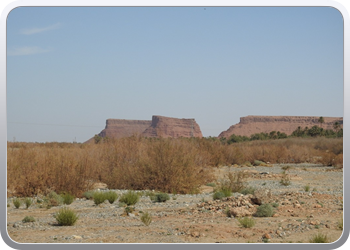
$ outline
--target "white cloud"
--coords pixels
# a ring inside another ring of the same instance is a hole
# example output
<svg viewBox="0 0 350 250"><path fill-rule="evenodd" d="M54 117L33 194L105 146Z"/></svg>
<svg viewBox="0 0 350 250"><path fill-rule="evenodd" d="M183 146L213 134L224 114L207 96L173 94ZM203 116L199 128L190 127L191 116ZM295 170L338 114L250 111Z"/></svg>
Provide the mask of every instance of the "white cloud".
<svg viewBox="0 0 350 250"><path fill-rule="evenodd" d="M35 46L23 46L25 47L14 48L16 49L11 49L7 51L7 55L12 56L32 55L36 54L45 53L51 51L51 49L45 49Z"/></svg>
<svg viewBox="0 0 350 250"><path fill-rule="evenodd" d="M22 34L26 35L30 35L39 33L55 29L58 29L61 25L60 23L56 23L56 24L46 27L40 28L33 28L23 29L19 32Z"/></svg>

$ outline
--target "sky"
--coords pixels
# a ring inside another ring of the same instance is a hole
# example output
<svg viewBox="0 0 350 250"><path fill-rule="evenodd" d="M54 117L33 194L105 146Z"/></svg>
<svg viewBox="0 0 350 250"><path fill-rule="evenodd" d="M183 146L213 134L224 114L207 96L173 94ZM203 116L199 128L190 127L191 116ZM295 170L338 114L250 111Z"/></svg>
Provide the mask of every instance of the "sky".
<svg viewBox="0 0 350 250"><path fill-rule="evenodd" d="M216 136L238 122L240 117L251 115L327 116L343 117L343 20L340 11L328 7L123 7L19 7L10 12L7 21L7 141L48 142L84 142L100 132L105 126L106 119L151 120L153 114L178 118L195 118L204 136Z"/></svg>

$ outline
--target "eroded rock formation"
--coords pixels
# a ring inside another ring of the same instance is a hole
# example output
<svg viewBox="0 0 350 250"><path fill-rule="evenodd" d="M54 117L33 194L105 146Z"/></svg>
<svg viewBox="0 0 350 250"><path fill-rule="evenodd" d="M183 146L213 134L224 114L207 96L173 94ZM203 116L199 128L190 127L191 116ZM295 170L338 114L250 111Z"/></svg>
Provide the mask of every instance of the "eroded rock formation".
<svg viewBox="0 0 350 250"><path fill-rule="evenodd" d="M147 128L153 123L149 120L135 120L113 119L107 119L105 129L101 131L98 135L102 137L118 138L127 137L134 135L141 135L145 130Z"/></svg>
<svg viewBox="0 0 350 250"><path fill-rule="evenodd" d="M244 136L250 136L256 133L268 133L272 131L279 131L285 133L289 135L300 126L303 130L306 126L310 128L316 125L321 127L324 129L333 129L334 122L338 122L342 128L343 122L343 117L324 117L324 123L320 124L318 119L321 117L309 116L247 116L245 117L241 117L239 123L231 126L228 130L222 132L218 137L224 137L229 138L232 134Z"/></svg>
<svg viewBox="0 0 350 250"><path fill-rule="evenodd" d="M146 129L142 134L142 136L149 137L165 137L163 138L170 137L176 138L183 137L203 137L199 126L194 119L183 119L173 118L161 116L152 116L152 122L151 126Z"/></svg>
<svg viewBox="0 0 350 250"><path fill-rule="evenodd" d="M182 119L160 116L154 115L151 120L136 120L114 119L107 119L106 123L106 127L97 135L101 137L117 138L128 137L134 135L140 135L146 137L165 137L163 138L171 137L175 138L182 137L203 137L199 126L194 119ZM86 141L89 142L94 142L94 137Z"/></svg>

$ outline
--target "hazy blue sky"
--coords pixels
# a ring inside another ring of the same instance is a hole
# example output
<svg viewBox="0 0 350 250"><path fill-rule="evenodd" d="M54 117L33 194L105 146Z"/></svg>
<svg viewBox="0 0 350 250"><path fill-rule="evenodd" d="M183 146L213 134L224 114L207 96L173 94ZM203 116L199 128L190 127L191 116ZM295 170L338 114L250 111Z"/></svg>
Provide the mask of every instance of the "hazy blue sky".
<svg viewBox="0 0 350 250"><path fill-rule="evenodd" d="M132 8L122 7L20 7L9 13L7 24L7 106L8 140L45 142L52 141L84 142L102 130L107 118L150 120L153 114L179 118L195 118L205 136L215 136L238 122L240 117L250 115L343 116L343 18L336 9L325 7L214 7L210 8L196 7L161 8L157 7Z"/></svg>

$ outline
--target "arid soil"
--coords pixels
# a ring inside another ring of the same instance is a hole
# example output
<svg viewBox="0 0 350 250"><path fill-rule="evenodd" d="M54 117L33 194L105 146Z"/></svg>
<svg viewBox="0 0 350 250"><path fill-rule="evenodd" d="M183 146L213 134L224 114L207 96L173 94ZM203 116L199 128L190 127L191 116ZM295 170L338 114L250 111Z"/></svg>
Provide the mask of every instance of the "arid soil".
<svg viewBox="0 0 350 250"><path fill-rule="evenodd" d="M80 216L75 226L59 226L53 216L62 206L49 208L39 208L39 204L34 204L27 209L22 205L19 209L15 208L12 202L12 198L8 198L8 210L7 227L10 238L19 243L154 243L259 243L263 242L276 243L308 243L311 238L319 233L326 234L331 243L338 240L343 232L339 227L343 212L342 204L343 174L342 169L306 164L291 165L286 164L267 167L243 167L237 166L216 168L217 179L223 179L228 172L244 171L248 173L247 185L264 191L271 190L271 196L262 197L265 203L269 202L278 204L273 217L254 217L256 224L251 228L244 228L238 223L237 216L244 213L251 214L257 209L258 205L254 195L243 195L236 192L230 197L219 200L213 200L213 186L201 186L201 194L187 195L170 195L170 200L163 203L152 202L149 197L144 195L135 206L135 211L127 216L124 209L116 200L112 205L107 202L96 206L92 200L76 199L69 207L75 210ZM291 166L285 171L291 179L290 185L286 186L280 184L284 166ZM144 212L149 212L152 216L152 223L148 226L144 225L140 218ZM36 222L21 222L25 216L34 216ZM238 213L230 217L226 216L228 210ZM114 190L120 194L126 191L120 190ZM311 187L309 191L305 191L307 185Z"/></svg>

